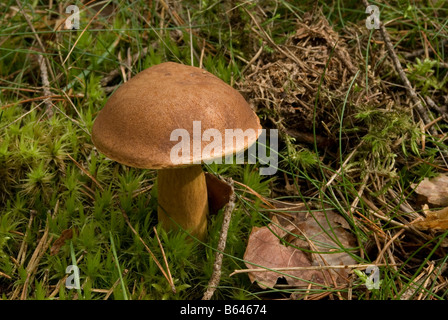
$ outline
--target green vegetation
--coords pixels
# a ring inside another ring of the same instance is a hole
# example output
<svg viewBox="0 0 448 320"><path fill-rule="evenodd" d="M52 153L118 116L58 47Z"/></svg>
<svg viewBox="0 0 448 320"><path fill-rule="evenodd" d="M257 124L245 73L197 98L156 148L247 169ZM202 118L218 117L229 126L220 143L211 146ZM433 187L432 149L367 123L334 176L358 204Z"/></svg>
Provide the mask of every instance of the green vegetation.
<svg viewBox="0 0 448 320"><path fill-rule="evenodd" d="M365 29L366 10L359 1L205 1L141 1L113 0L85 5L80 2L17 1L7 0L0 4L0 295L3 299L201 299L212 275L224 210L210 217L209 238L205 243L193 242L184 231L167 233L157 225L156 171L126 167L108 159L94 148L90 134L94 118L117 86L148 66L168 61L201 66L241 91L254 106L264 127L280 130L279 170L275 176L259 175L259 165L208 165L206 171L235 179L236 205L229 228L220 281L213 299L311 298L352 299L446 299L446 231L413 232L404 227L423 214L411 185L447 170L446 159L448 148L446 144L448 90L447 28L448 4L444 0L415 2L401 0L376 3L410 82L419 95L433 124L426 127L415 110L388 55L379 31ZM350 253L358 264L379 264L381 287L372 291L366 289L362 272L352 273L348 287L298 288L282 285L262 290L244 273L229 275L236 270L245 269L244 256L248 239L253 227L267 226L272 220L272 210L263 202L275 199L290 202L314 202L333 209L345 218L357 240L358 253ZM80 7L80 30L65 30L66 7L72 3ZM65 287L67 266L76 264L80 269L81 290L70 290ZM164 276L145 244L165 269L169 266L176 292ZM358 73L350 74L340 48L342 43ZM322 34L309 32L304 26L323 25ZM292 57L299 57L305 64L299 68Z"/></svg>

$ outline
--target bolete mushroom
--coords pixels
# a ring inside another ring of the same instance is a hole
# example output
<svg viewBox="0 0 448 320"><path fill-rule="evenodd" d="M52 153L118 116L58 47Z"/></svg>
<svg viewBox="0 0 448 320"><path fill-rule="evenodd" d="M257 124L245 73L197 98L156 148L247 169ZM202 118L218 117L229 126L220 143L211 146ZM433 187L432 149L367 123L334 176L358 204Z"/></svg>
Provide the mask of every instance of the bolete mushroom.
<svg viewBox="0 0 448 320"><path fill-rule="evenodd" d="M158 170L158 220L166 230L175 229L179 226L200 239L205 239L207 228L208 203L206 180L200 163L208 163L244 151L256 141L261 131L259 119L239 92L214 75L202 69L171 62L167 62L150 67L139 73L118 88L111 96L95 120L92 131L92 140L97 149L111 159L132 167ZM251 130L255 134L244 134ZM234 136L227 139L226 134Z"/></svg>

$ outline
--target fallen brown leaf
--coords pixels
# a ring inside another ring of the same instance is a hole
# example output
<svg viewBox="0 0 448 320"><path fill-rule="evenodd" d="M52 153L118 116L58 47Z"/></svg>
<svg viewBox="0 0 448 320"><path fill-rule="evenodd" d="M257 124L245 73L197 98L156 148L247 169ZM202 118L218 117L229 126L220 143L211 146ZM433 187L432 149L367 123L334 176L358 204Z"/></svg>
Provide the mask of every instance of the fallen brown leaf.
<svg viewBox="0 0 448 320"><path fill-rule="evenodd" d="M250 235L249 240L244 257L247 268L252 268L257 265L268 268L278 268L300 266L307 266L311 267L312 265L305 253L292 247L285 247L280 241L277 235L285 233L274 224L269 224L269 227L254 227ZM257 281L259 286L264 289L268 287L274 287L279 277L284 277L287 282L299 286L306 286L307 282L292 277L297 277L306 280L324 282L320 271L313 270L307 270L303 271L291 271L287 272L290 276L286 276L274 271L248 273L251 282Z"/></svg>
<svg viewBox="0 0 448 320"><path fill-rule="evenodd" d="M429 211L431 210L426 211L426 216L424 220L422 221L418 221L412 224L416 227L423 230L431 230L435 231L448 230L448 207L444 208L444 209L436 211Z"/></svg>
<svg viewBox="0 0 448 320"><path fill-rule="evenodd" d="M274 271L258 272L248 272L249 277L252 282L256 282L263 288L274 286L279 278L284 278L289 285L300 287L308 286L310 281L316 286L323 285L333 285L345 283L349 270L345 269L334 269L328 268L316 269L316 266L331 266L352 265L357 262L346 252L356 246L355 237L350 233L348 223L338 214L328 209L324 211L313 211L312 214L306 210L294 212L289 211L281 213L278 218L274 216L271 223L266 227L254 227L250 235L244 258L249 269L259 266L271 269L282 268L301 267L300 270L281 271L285 274ZM288 247L281 243L281 239L290 244ZM295 203L294 208L301 207ZM310 270L302 269L309 266Z"/></svg>
<svg viewBox="0 0 448 320"><path fill-rule="evenodd" d="M415 192L425 199L429 203L433 205L440 206L448 206L448 175L442 174L438 176L430 179L426 178L419 184L413 184L412 187L415 188Z"/></svg>
<svg viewBox="0 0 448 320"><path fill-rule="evenodd" d="M60 236L53 244L50 250L50 255L56 255L59 251L61 247L65 244L65 242L73 237L73 229L65 229L67 230L63 230Z"/></svg>
<svg viewBox="0 0 448 320"><path fill-rule="evenodd" d="M324 211L317 211L313 212L313 216L309 215L302 221L297 223L298 228L309 240L302 240L298 237L292 242L297 246L305 247L308 246L310 250L320 252L313 254L313 259L314 265L350 265L357 262L343 249L351 250L357 245L354 237L350 231L350 227L346 220L340 215L333 211L327 209Z"/></svg>
<svg viewBox="0 0 448 320"><path fill-rule="evenodd" d="M210 213L215 214L228 203L233 192L231 187L225 182L221 180L214 175L206 172L205 175L206 179L207 191L208 195L209 209Z"/></svg>

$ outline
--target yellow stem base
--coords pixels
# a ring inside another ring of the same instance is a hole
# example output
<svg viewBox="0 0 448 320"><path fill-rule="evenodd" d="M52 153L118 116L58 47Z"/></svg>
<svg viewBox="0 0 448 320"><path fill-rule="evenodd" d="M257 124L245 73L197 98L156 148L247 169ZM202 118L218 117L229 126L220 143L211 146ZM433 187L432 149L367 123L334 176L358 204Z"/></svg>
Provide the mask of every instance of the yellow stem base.
<svg viewBox="0 0 448 320"><path fill-rule="evenodd" d="M193 235L201 240L206 239L207 225L207 218L209 210L208 206L207 189L205 175L200 164L184 168L170 169L162 169L158 171L158 216L159 222L165 230L175 230L181 228L186 230Z"/></svg>

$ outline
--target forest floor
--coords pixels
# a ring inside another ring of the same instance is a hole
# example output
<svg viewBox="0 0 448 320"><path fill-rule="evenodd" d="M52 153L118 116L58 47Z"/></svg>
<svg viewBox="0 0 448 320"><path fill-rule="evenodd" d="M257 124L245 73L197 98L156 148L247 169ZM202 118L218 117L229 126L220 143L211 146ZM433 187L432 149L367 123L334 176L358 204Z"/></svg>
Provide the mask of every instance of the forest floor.
<svg viewBox="0 0 448 320"><path fill-rule="evenodd" d="M262 299L445 300L447 291L448 179L448 86L448 1L370 1L371 8L366 12L367 1L166 1L112 1L75 3L47 1L3 1L0 5L0 291L1 299L202 299ZM235 196L232 205L210 216L207 241L191 240L186 232L166 232L157 225L156 171L126 167L106 158L95 149L91 137L92 124L113 91L140 71L167 60L203 68L239 90L259 117L263 128L278 131L278 167L275 175L260 175L260 164L203 165L210 174L232 179ZM70 288L74 275L79 275L79 288ZM75 22L79 16L79 23L66 30L66 21Z"/></svg>

